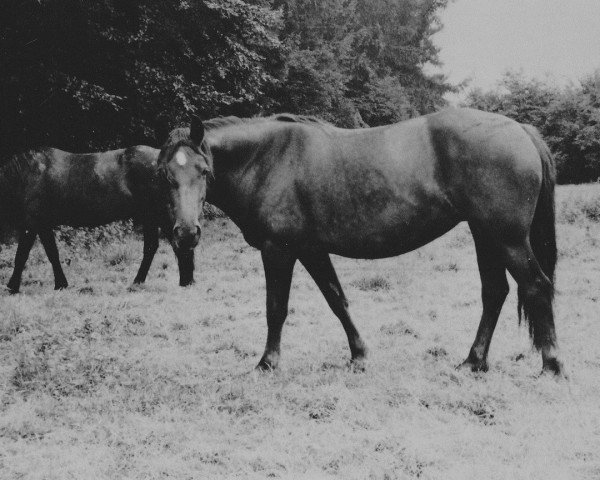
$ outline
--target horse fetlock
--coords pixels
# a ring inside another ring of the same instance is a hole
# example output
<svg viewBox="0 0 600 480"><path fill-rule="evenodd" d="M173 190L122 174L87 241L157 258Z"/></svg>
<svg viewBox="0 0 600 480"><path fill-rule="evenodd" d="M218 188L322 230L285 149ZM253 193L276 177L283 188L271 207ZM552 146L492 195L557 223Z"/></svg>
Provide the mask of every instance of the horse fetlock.
<svg viewBox="0 0 600 480"><path fill-rule="evenodd" d="M183 275L180 279L180 281L179 285L182 287L186 287L191 286L195 284L195 280L193 276L187 277L184 278Z"/></svg>
<svg viewBox="0 0 600 480"><path fill-rule="evenodd" d="M367 347L365 343L359 338L351 347L351 355L352 361L362 361L366 360L369 352Z"/></svg>
<svg viewBox="0 0 600 480"><path fill-rule="evenodd" d="M268 352L270 353L265 353L256 367L257 370L262 371L270 371L274 370L278 367L280 355L278 352Z"/></svg>
<svg viewBox="0 0 600 480"><path fill-rule="evenodd" d="M11 294L14 294L19 293L20 287L20 281L17 281L12 279L8 282L7 287L8 289Z"/></svg>
<svg viewBox="0 0 600 480"><path fill-rule="evenodd" d="M476 347L472 347L466 360L456 367L459 370L469 370L473 372L487 372L489 368L487 361L487 353L483 353Z"/></svg>
<svg viewBox="0 0 600 480"><path fill-rule="evenodd" d="M469 356L466 360L456 367L459 370L469 370L472 372L488 372L489 368L487 361L484 359L471 359Z"/></svg>
<svg viewBox="0 0 600 480"><path fill-rule="evenodd" d="M355 357L353 356L350 361L348 365L351 371L356 372L366 372L367 360L366 356Z"/></svg>
<svg viewBox="0 0 600 480"><path fill-rule="evenodd" d="M559 377L567 378L562 361L555 357L553 358L543 358L542 374L552 374Z"/></svg>

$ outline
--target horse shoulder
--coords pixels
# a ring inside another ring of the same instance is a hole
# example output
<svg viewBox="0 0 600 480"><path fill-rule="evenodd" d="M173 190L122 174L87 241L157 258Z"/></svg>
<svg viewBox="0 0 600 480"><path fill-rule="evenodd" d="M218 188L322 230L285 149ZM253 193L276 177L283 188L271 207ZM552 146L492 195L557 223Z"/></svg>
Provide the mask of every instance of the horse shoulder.
<svg viewBox="0 0 600 480"><path fill-rule="evenodd" d="M257 244L267 237L289 244L293 242L305 226L306 218L300 187L304 167L302 161L305 156L304 151L307 147L307 131L300 125L290 123L275 139L268 150L261 153L260 166L253 177L250 197L249 218L255 218L257 228L250 227L247 240Z"/></svg>
<svg viewBox="0 0 600 480"><path fill-rule="evenodd" d="M31 158L28 160L27 177L27 181L30 189L35 188L40 189L50 187L64 176L66 171L65 163L69 153L55 148L45 148L32 152Z"/></svg>

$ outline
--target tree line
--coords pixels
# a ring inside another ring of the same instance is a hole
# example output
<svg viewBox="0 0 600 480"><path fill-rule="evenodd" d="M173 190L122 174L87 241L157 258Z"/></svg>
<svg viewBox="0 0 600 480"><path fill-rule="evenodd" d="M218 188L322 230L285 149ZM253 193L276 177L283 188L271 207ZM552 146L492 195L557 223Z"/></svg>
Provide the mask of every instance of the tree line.
<svg viewBox="0 0 600 480"><path fill-rule="evenodd" d="M438 50L431 38L441 27L438 16L449 0L157 0L4 0L0 22L0 153L4 155L45 144L78 152L142 144L157 145L156 131L187 123L193 114L206 119L222 115L254 116L284 111L318 116L342 127L377 126L432 112L446 105L444 94L459 90L442 75L429 73L424 66L439 64ZM563 87L509 72L494 90L471 90L464 105L504 114L539 128L557 156L558 178L561 183L592 181L600 179L600 73L592 74L578 85Z"/></svg>
<svg viewBox="0 0 600 480"><path fill-rule="evenodd" d="M379 125L433 111L444 104L443 94L454 89L443 76L424 73L424 65L438 62L438 51L430 39L440 26L437 16L448 0L143 0L4 0L0 25L0 147L4 153L46 144L73 151L97 150L141 143L156 144L155 132L166 123L173 126L187 122L192 114L207 118L223 115L249 116L283 111L317 115L341 126Z"/></svg>

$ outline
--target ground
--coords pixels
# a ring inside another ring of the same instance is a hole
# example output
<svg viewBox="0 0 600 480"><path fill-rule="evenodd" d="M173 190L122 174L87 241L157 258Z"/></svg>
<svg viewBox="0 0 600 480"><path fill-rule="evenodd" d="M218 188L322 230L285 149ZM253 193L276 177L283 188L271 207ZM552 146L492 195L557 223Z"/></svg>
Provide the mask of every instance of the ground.
<svg viewBox="0 0 600 480"><path fill-rule="evenodd" d="M139 237L103 241L87 247L59 245L70 288L54 293L51 270L39 244L32 252L20 295L0 294L0 479L219 479L223 478L362 479L596 479L600 477L600 328L598 320L600 293L600 185L558 188L558 218L559 261L557 274L556 323L569 381L541 375L541 355L531 350L526 328L518 328L514 282L492 343L489 373L475 374L454 369L467 355L480 318L480 287L472 239L465 224L424 248L401 257L377 261L359 261L336 257L333 261L350 302L355 322L371 350L365 373L348 369L349 352L343 330L306 272L297 265L283 338L281 370L264 375L254 372L265 342L264 279L259 253L246 244L236 227L227 219L206 220L196 262L196 284L188 288L177 287L177 267L169 245L162 243L144 287L129 288L142 256ZM16 248L9 245L0 254L0 282L7 284Z"/></svg>

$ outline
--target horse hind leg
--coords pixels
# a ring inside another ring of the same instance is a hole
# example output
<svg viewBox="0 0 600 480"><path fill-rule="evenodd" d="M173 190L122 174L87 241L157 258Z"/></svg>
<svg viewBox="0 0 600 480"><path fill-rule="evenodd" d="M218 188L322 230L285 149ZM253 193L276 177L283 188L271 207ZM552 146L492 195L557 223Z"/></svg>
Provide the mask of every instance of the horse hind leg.
<svg viewBox="0 0 600 480"><path fill-rule="evenodd" d="M23 230L20 235L15 259L15 263L13 273L7 285L8 288L11 293L18 293L20 288L22 274L31 249L37 235L37 232L30 230Z"/></svg>
<svg viewBox="0 0 600 480"><path fill-rule="evenodd" d="M519 303L523 310L525 320L529 322L529 330L535 347L542 352L543 372L549 372L559 375L563 373L563 366L559 356L559 352L555 330L552 302L553 298L553 286L551 281L543 272L533 252L528 240L524 239L521 243L504 247L506 264L509 271L519 286Z"/></svg>
<svg viewBox="0 0 600 480"><path fill-rule="evenodd" d="M502 257L502 252L494 241L492 237L475 225L470 224L471 231L474 239L482 287L481 291L483 307L482 315L475 339L466 360L461 364L460 368L469 368L473 371L488 371L487 356L492 338L498 319L501 310L509 290L504 263Z"/></svg>
<svg viewBox="0 0 600 480"><path fill-rule="evenodd" d="M39 236L47 256L52 266L55 282L55 290L60 290L68 287L68 283L61 266L57 247L53 231L50 229L43 229L39 231Z"/></svg>

